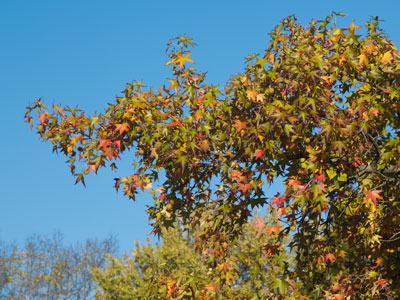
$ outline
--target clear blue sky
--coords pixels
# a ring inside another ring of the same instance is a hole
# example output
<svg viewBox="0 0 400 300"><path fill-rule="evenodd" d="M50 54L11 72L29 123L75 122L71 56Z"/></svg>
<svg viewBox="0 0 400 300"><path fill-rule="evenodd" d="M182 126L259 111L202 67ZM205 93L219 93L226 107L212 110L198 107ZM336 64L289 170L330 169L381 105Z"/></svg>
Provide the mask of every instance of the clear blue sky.
<svg viewBox="0 0 400 300"><path fill-rule="evenodd" d="M298 1L246 0L183 1L87 0L82 1L40 0L0 0L0 99L2 114L0 120L1 135L0 146L0 239L21 242L29 235L35 233L50 235L56 230L63 232L67 242L82 241L89 237L102 238L111 233L118 235L121 250L132 249L134 239L144 241L147 234L151 231L145 211L145 204L152 199L146 194L139 196L135 203L114 192L112 177L129 174L131 160L127 157L119 164L121 172L116 174L103 170L87 179L87 188L74 184L74 180L64 162L66 157L52 153L50 144L41 142L23 121L25 109L35 98L43 97L49 104L56 103L78 107L89 112L99 112L123 90L125 83L136 79L156 88L163 84L168 76L164 51L167 40L183 33L193 37L198 45L192 55L198 69L208 72L208 83L222 83L232 75L243 70L244 56L253 53L262 53L268 41L268 34L283 17L294 13L304 24L313 18L320 19L334 11L349 14L340 23L347 26L354 18L357 24L364 24L370 16L378 16L386 21L381 24L395 44L400 45L400 1Z"/></svg>

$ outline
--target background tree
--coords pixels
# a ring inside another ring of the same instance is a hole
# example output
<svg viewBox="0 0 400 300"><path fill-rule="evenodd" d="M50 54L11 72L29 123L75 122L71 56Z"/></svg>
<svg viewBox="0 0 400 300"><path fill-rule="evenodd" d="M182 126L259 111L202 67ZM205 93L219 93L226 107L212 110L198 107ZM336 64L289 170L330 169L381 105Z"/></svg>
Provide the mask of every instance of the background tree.
<svg viewBox="0 0 400 300"><path fill-rule="evenodd" d="M179 218L184 224L199 225L199 249L211 249L222 252L211 267L223 262L249 219L253 207L264 206L277 210L281 223L269 228L280 242L289 234L294 237L289 247L297 248L295 268L282 264L285 274L277 293L282 298L342 299L346 296L355 299L397 299L400 292L399 144L400 116L400 79L399 52L380 28L377 17L365 25L364 36L354 22L344 29L336 26L332 15L303 27L293 16L284 19L270 34L271 39L263 56L249 55L245 72L230 78L224 88L207 84L204 73L195 71L189 64L193 63L188 48L194 45L191 39L183 36L169 42L167 52L172 72L168 85L157 90L145 89L141 82L128 84L123 94L101 114L88 117L76 108L64 108L55 104L52 111L47 111L42 101L38 99L26 112L27 122L32 124L32 109L39 114L37 129L41 137L52 142L53 149L66 155L71 170L77 181L84 183L84 175L109 165L113 170L121 152L134 148L136 152L135 169L131 175L116 179L115 188L123 187L124 194L133 199L138 190L150 189L155 202L148 210L156 234L164 228L170 226ZM280 176L286 181L284 191L272 198L267 196L268 185ZM161 169L164 176L158 181Z"/></svg>
<svg viewBox="0 0 400 300"><path fill-rule="evenodd" d="M273 223L274 218L262 218L258 216L244 227L244 231L235 248L228 255L223 262L210 269L210 265L220 253L215 252L211 249L204 249L203 254L196 251L196 233L192 234L183 231L183 227L178 224L173 228L164 229L162 233L163 239L159 245L152 245L148 239L147 245L140 246L138 242L131 255L125 254L123 259L110 256L105 270L101 268L94 271L96 281L100 289L96 293L96 299L164 299L168 298L179 299L197 299L207 297L213 298L217 295L229 299L249 299L255 295L264 299L269 295L274 295L270 292L279 287L280 282L275 279L283 275L283 270L280 266L285 258L289 261L289 253L286 253L288 243L269 247L270 243L275 243L274 236L263 231L266 222ZM232 284L223 284L230 280Z"/></svg>
<svg viewBox="0 0 400 300"><path fill-rule="evenodd" d="M116 243L115 239L111 237L102 241L91 239L87 240L86 243L67 247L62 244L62 235L56 234L51 238L47 238L40 236L33 236L27 239L24 246L20 247L0 241L0 298L7 300L38 299L56 300L65 299L93 299L95 284L91 272L93 268L102 268L105 264L105 258L106 254L114 254L116 250Z"/></svg>

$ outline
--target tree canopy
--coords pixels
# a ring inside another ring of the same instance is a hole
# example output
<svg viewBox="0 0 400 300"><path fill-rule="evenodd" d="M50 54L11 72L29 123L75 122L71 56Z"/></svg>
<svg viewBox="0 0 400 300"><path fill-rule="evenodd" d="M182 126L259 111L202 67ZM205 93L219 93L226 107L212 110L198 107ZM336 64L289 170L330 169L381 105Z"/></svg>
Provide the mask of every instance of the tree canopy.
<svg viewBox="0 0 400 300"><path fill-rule="evenodd" d="M399 208L400 139L399 135L400 55L393 43L379 26L379 21L376 17L361 27L352 22L347 28L338 28L332 16L303 25L293 16L283 19L270 34L270 40L263 55L247 56L245 70L229 79L224 87L208 84L205 80L207 74L194 69L190 48L196 44L184 35L170 41L167 50L171 75L167 84L156 90L147 88L140 82L128 83L122 95L101 114L87 115L78 109L55 105L48 111L40 98L27 108L26 121L32 125L34 110L38 115L37 130L41 138L51 142L54 150L67 155L69 167L79 183L90 172L97 172L102 167L114 168L122 152L132 149L136 154L131 175L115 179L115 189L122 187L124 195L133 199L139 191L150 190L155 202L147 210L155 233L160 235L162 228L172 226L178 219L189 227L199 226L196 248L220 251L214 265L223 262L235 245L254 208L263 206L279 217L280 223L266 227L260 222L260 229L275 237L274 244L291 236L290 249L296 249L294 268L283 262L280 288L275 289L276 296L285 299L362 299L396 299L400 292L400 219ZM273 197L268 196L268 187L280 177L284 179L284 190ZM224 299L224 295L207 296L203 299ZM279 255L272 243L268 249Z"/></svg>
<svg viewBox="0 0 400 300"><path fill-rule="evenodd" d="M104 269L107 255L116 253L116 240L112 237L99 241L95 239L88 239L83 243L67 246L62 243L62 235L58 232L50 238L36 235L29 237L21 247L0 240L0 298L6 300L21 300L25 299L38 300L64 300L68 299L85 300L93 299L95 288L94 278L91 273L93 269Z"/></svg>
<svg viewBox="0 0 400 300"><path fill-rule="evenodd" d="M140 299L194 299L213 298L216 294L220 294L229 299L240 296L244 299L251 299L256 293L263 299L274 294L272 290L278 287L282 283L278 280L283 275L283 270L280 266L284 259L291 263L289 252L284 256L286 244L276 245L282 252L280 256L270 254L266 255L267 250L264 246L274 242L274 236L259 232L258 224L263 221L272 226L277 219L272 216L264 217L258 216L243 227L243 233L240 237L234 251L231 251L224 261L210 269L210 263L214 263L215 256L220 254L210 249L205 249L201 252L195 250L195 242L196 232L183 232L183 227L175 223L175 228L163 229L162 234L163 238L159 245L154 245L148 240L146 245L137 244L131 255L125 254L123 259L110 256L106 268L95 268L94 277L99 289L96 294L96 299L117 299L121 300ZM221 278L226 282L235 282L234 287L230 284L221 284Z"/></svg>

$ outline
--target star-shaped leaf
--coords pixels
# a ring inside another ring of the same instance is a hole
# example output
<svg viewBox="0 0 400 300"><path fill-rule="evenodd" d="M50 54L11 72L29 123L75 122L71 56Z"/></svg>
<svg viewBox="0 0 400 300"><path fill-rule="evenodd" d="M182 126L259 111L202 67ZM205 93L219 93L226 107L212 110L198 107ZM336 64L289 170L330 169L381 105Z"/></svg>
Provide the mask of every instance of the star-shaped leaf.
<svg viewBox="0 0 400 300"><path fill-rule="evenodd" d="M382 190L374 190L372 191L365 191L366 197L366 199L370 199L374 204L376 206L377 199L382 199L382 197L378 194L382 192Z"/></svg>
<svg viewBox="0 0 400 300"><path fill-rule="evenodd" d="M174 63L179 63L179 68L181 71L186 61L187 62L194 63L194 61L193 60L188 58L189 57L191 53L188 53L185 55L183 57L181 53L176 53L177 57L174 61Z"/></svg>
<svg viewBox="0 0 400 300"><path fill-rule="evenodd" d="M114 125L116 126L116 131L118 131L121 136L123 133L128 131L129 125L128 123L124 123L122 124L118 124Z"/></svg>

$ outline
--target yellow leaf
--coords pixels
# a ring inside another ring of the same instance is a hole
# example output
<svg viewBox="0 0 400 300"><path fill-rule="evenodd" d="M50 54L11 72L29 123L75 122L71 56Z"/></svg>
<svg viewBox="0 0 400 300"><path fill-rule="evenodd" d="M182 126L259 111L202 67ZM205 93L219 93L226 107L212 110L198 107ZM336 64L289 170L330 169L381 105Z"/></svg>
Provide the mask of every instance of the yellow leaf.
<svg viewBox="0 0 400 300"><path fill-rule="evenodd" d="M205 289L211 291L217 291L219 287L217 283L214 283L212 282L204 286Z"/></svg>
<svg viewBox="0 0 400 300"><path fill-rule="evenodd" d="M274 62L275 56L273 53L269 53L267 57L268 62L271 64L275 63Z"/></svg>
<svg viewBox="0 0 400 300"><path fill-rule="evenodd" d="M325 82L329 83L330 81L330 77L328 76L321 76L321 77Z"/></svg>
<svg viewBox="0 0 400 300"><path fill-rule="evenodd" d="M382 63L384 64L388 64L392 62L393 57L391 52L390 51L386 51L388 52L385 52L382 58Z"/></svg>
<svg viewBox="0 0 400 300"><path fill-rule="evenodd" d="M178 89L180 86L179 81L176 79L172 79L168 78L167 80L171 82L171 84L168 90L170 90L174 88L175 88L176 94L178 94Z"/></svg>
<svg viewBox="0 0 400 300"><path fill-rule="evenodd" d="M329 178L329 179L333 179L337 174L335 170L332 168L331 168L326 171L328 172L326 172Z"/></svg>
<svg viewBox="0 0 400 300"><path fill-rule="evenodd" d="M334 28L332 29L333 31L333 35L335 36L339 35L343 35L343 30L338 28Z"/></svg>
<svg viewBox="0 0 400 300"><path fill-rule="evenodd" d="M370 273L369 271L369 276L370 278L374 278L378 276L379 274L376 272L375 271L371 271Z"/></svg>
<svg viewBox="0 0 400 300"><path fill-rule="evenodd" d="M99 119L100 121L99 116L98 118L95 114L91 119L91 123L90 126L93 127L95 125L97 125L98 127L99 123Z"/></svg>
<svg viewBox="0 0 400 300"><path fill-rule="evenodd" d="M174 63L179 63L179 68L181 71L183 67L185 62L187 61L188 62L194 63L194 61L193 60L188 58L189 57L191 53L188 53L185 55L183 57L181 53L176 53L177 57L174 61Z"/></svg>
<svg viewBox="0 0 400 300"><path fill-rule="evenodd" d="M77 142L77 138L75 137L71 138L71 140L70 145L75 146L76 146Z"/></svg>
<svg viewBox="0 0 400 300"><path fill-rule="evenodd" d="M359 60L359 61L358 65L361 66L362 66L367 62L367 58L365 54L363 53L358 56Z"/></svg>
<svg viewBox="0 0 400 300"><path fill-rule="evenodd" d="M350 25L348 29L349 31L354 33L356 30L361 28L361 26L357 26L355 25L355 21L353 21Z"/></svg>

